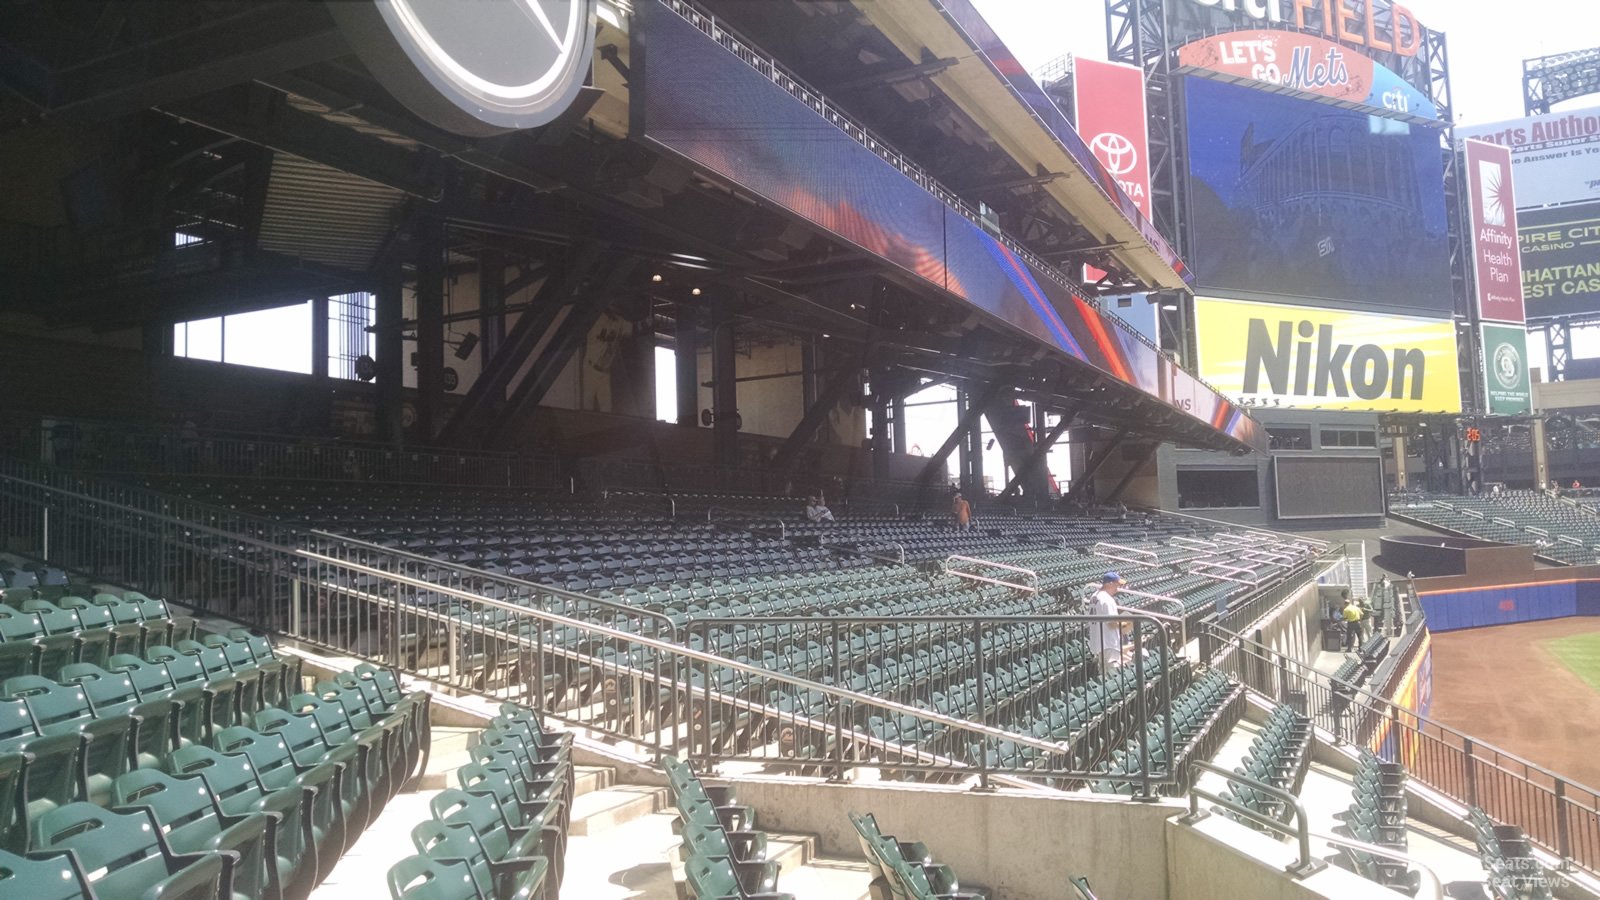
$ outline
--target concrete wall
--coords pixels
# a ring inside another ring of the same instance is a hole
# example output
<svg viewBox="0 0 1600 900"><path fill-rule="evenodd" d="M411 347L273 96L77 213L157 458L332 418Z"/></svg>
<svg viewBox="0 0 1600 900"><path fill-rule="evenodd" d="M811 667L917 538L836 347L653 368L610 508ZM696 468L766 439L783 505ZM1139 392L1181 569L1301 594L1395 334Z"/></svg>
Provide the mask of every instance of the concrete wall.
<svg viewBox="0 0 1600 900"><path fill-rule="evenodd" d="M1283 867L1295 859L1293 848L1214 815L1191 827L1171 821L1187 810L1186 803L1171 799L1145 803L1077 795L1013 792L979 793L961 788L896 784L830 784L753 776L734 778L741 801L756 807L763 830L817 835L821 853L860 859L860 844L846 813L872 813L884 833L927 844L936 859L951 866L965 885L983 886L1005 900L1060 900L1066 875L1086 875L1100 897L1149 900L1237 900L1241 898L1392 898L1398 895L1333 866L1299 883L1283 875Z"/></svg>
<svg viewBox="0 0 1600 900"><path fill-rule="evenodd" d="M1066 874L1087 875L1100 897L1157 900L1167 896L1164 821L1180 810L1175 800L1146 803L1042 793L978 793L959 788L878 784L824 784L752 777L735 779L741 801L756 807L763 830L817 834L822 853L860 858L859 842L846 812L873 813L884 833L927 843L937 860L951 865L962 881L984 886L1006 900L1060 900Z"/></svg>
<svg viewBox="0 0 1600 900"><path fill-rule="evenodd" d="M1165 824L1166 867L1170 875L1169 900L1303 900L1310 898L1393 898L1404 896L1332 865L1299 881L1286 876L1283 869L1299 859L1292 844L1277 841L1237 823L1212 815L1191 826L1172 821Z"/></svg>

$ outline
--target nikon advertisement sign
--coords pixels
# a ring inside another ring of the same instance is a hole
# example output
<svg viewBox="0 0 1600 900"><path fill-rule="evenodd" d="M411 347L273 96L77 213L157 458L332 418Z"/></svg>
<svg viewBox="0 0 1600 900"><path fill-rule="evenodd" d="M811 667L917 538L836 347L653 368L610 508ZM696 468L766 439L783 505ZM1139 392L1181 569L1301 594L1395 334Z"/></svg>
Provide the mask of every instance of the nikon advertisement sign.
<svg viewBox="0 0 1600 900"><path fill-rule="evenodd" d="M1455 328L1452 321L1216 299L1195 299L1200 376L1243 406L1401 412L1458 412L1461 404Z"/></svg>
<svg viewBox="0 0 1600 900"><path fill-rule="evenodd" d="M1482 327L1483 368L1486 388L1487 412L1492 415L1523 415L1531 410L1531 390L1525 326L1484 323Z"/></svg>

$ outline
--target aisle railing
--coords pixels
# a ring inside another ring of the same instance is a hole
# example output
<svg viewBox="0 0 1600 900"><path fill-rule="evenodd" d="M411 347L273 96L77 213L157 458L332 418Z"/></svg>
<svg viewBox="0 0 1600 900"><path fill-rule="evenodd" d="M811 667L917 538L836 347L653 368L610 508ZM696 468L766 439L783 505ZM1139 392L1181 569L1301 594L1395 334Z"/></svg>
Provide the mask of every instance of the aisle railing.
<svg viewBox="0 0 1600 900"><path fill-rule="evenodd" d="M260 626L318 649L392 665L452 690L525 703L605 736L712 765L734 760L838 778L854 767L946 781L1069 786L1093 777L1097 755L1166 713L1189 668L1173 659L1169 625L1154 616L980 616L786 620L796 638L836 668L812 678L713 651L725 629L782 627L786 621L716 620L693 621L682 641L666 639L650 614L572 605L590 598L536 585L478 578L462 569L327 535L301 534L242 518L213 524L0 474L0 543L7 551ZM992 642L997 635L1036 634L1058 643L1108 621L1127 626L1145 651L1130 659L1133 689L1065 740L1046 739L1002 725L1027 711L1026 701L1047 702L1078 686L1083 672L1017 690L1021 657ZM956 674L974 693L972 704L939 709L928 682L887 699L859 689L842 667L857 671L856 644L882 646L886 632L910 639L899 644L949 656L969 636L983 652L962 652ZM1178 777L1147 750L1124 764L1123 778L1148 794ZM237 532L216 526L244 524Z"/></svg>
<svg viewBox="0 0 1600 900"><path fill-rule="evenodd" d="M1500 823L1520 826L1530 839L1558 858L1562 867L1575 866L1591 874L1600 874L1600 793L1367 690L1336 682L1326 673L1312 669L1231 631L1206 623L1215 645L1209 662L1263 697L1301 711L1337 742L1368 748L1385 760L1403 764L1412 778L1463 806L1478 806ZM1403 648L1399 668L1409 668L1410 659L1420 648L1420 642Z"/></svg>

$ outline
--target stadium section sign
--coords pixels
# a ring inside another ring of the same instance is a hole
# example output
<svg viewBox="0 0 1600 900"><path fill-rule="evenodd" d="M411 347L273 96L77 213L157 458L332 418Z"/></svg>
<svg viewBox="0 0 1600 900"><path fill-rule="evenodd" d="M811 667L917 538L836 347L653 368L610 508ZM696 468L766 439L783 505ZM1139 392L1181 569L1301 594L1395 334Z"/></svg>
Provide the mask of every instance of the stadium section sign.
<svg viewBox="0 0 1600 900"><path fill-rule="evenodd" d="M1474 138L1510 148L1514 167L1517 200L1525 208L1573 202L1600 198L1600 107L1570 112L1558 112L1488 124L1456 127L1457 138Z"/></svg>
<svg viewBox="0 0 1600 900"><path fill-rule="evenodd" d="M1458 412L1461 405L1454 322L1325 309L1206 298L1195 299L1200 376L1245 406L1407 412Z"/></svg>
<svg viewBox="0 0 1600 900"><path fill-rule="evenodd" d="M589 71L595 30L594 0L503 0L465 4L448 0L343 0L326 5L363 63L394 96L424 120L463 135L482 136L545 125L566 111L580 90Z"/></svg>
<svg viewBox="0 0 1600 900"><path fill-rule="evenodd" d="M1522 323L1525 317L1515 198L1512 182L1511 152L1508 148L1469 138L1465 143L1464 156L1468 179L1471 234L1478 307L1482 319Z"/></svg>
<svg viewBox="0 0 1600 900"><path fill-rule="evenodd" d="M1532 318L1596 312L1600 310L1600 201L1567 206L1525 210L1518 214L1523 288L1528 316Z"/></svg>
<svg viewBox="0 0 1600 900"><path fill-rule="evenodd" d="M1328 40L1294 31L1234 31L1191 42L1178 50L1180 67L1203 70L1266 88L1288 88L1336 101L1382 109L1392 113L1437 120L1438 109L1424 94L1388 68Z"/></svg>
<svg viewBox="0 0 1600 900"><path fill-rule="evenodd" d="M1482 326L1483 367L1488 413L1492 415L1519 415L1528 413L1531 408L1531 392L1525 327L1521 325L1506 325L1486 323Z"/></svg>

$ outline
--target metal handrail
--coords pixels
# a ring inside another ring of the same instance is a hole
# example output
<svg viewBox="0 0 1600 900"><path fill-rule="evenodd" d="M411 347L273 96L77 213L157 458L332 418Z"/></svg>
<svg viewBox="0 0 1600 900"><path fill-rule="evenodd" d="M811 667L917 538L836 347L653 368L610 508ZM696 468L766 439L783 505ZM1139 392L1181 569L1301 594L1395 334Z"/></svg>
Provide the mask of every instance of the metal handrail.
<svg viewBox="0 0 1600 900"><path fill-rule="evenodd" d="M541 624L540 635L565 628L610 643L656 651L684 663L696 662L758 677L805 692L878 709L988 740L1008 742L1060 757L1071 753L1065 745L878 697L710 653L670 641L478 594L468 590L302 548L295 548L101 500L43 485L35 485L7 476L0 476L4 484L33 488L49 497L86 502L90 509L133 512L155 526L178 526L172 533L185 540L199 535L211 543L184 544L197 553L239 560L248 557L250 548L268 555L246 563L273 577L293 583L325 588L328 594L377 603L418 619L444 625L446 630L463 631L521 647L533 647L568 658L593 662L597 659L576 649L529 638L518 629L498 629L469 619L453 622L442 612L375 594L369 587L312 581L294 561L299 561L373 579L382 584L396 585L471 604L474 608ZM1132 622L1158 636L1159 665L1151 668L1160 677L1173 670L1168 652L1170 633L1159 615L1134 611L1115 617L1072 616L952 617L896 617L883 620L898 625L925 623L964 623L980 631L989 626L1053 621L1091 625L1104 621ZM1144 784L1167 783L1176 776L1171 772L1153 772L1147 762L1138 777ZM958 766L988 783L991 768L981 759ZM743 708L763 710L796 722L796 716L740 698L731 699ZM114 525L120 533L143 533L162 541L160 534L126 521ZM1144 677L1144 656L1134 658L1141 686L1150 684ZM38 497L17 496L21 500L38 503L46 512L53 501ZM1079 772L1040 771L1040 777L1082 776ZM607 671L647 674L613 662ZM689 686L690 691L710 697L710 683L703 687ZM333 646L291 630L288 636ZM739 618L731 623L749 627L753 620ZM291 611L291 622L300 614L297 600ZM807 618L794 620L810 623L833 621ZM806 759L808 764L827 764L828 760ZM451 661L457 651L453 639L450 643ZM352 647L340 646L341 651L352 652ZM86 521L105 521L99 516ZM452 678L460 673L452 667Z"/></svg>
<svg viewBox="0 0 1600 900"><path fill-rule="evenodd" d="M1298 824L1292 828L1273 818L1200 788L1198 773L1189 792L1189 814L1179 819L1181 823L1191 825L1207 817L1210 813L1199 808L1199 800L1203 798L1287 836L1294 836L1298 843L1299 860L1284 870L1297 879L1305 878L1328 867L1328 862L1313 857L1310 847L1309 819L1304 806L1294 794L1220 766L1200 760L1190 760L1189 765L1195 770L1223 775L1230 783L1239 784L1281 800L1294 814Z"/></svg>
<svg viewBox="0 0 1600 900"><path fill-rule="evenodd" d="M1310 836L1334 845L1359 850L1372 855L1394 860L1415 868L1425 876L1432 889L1429 893L1434 900L1445 900L1442 880L1431 866L1414 856L1394 849L1352 839L1319 832L1310 832Z"/></svg>
<svg viewBox="0 0 1600 900"><path fill-rule="evenodd" d="M471 567L449 560L439 560L395 548L391 548L342 534L311 529L305 533L429 566L452 570L472 577L540 591L564 599L614 610L619 614L655 622L661 634L676 635L677 627L668 616L626 603L604 599L565 588L544 584Z"/></svg>
<svg viewBox="0 0 1600 900"><path fill-rule="evenodd" d="M1340 698L1375 722L1403 723L1420 738L1424 736L1462 758L1456 768L1482 776L1496 772L1527 787L1550 795L1557 803L1558 838L1560 842L1571 840L1566 813L1558 807L1562 801L1600 818L1600 803L1582 804L1570 796L1575 792L1600 801L1600 792L1491 744L1459 731L1361 687L1340 687ZM1331 697L1332 677L1289 658L1257 642L1209 621L1207 626L1227 638L1208 660L1214 668L1220 666L1236 651L1245 653L1267 669L1292 674L1310 684L1328 683ZM1530 828L1534 821L1508 821L1523 828L1535 842L1540 843L1565 863L1575 863L1591 873L1598 870L1591 860L1588 864L1574 857L1569 847L1559 845L1540 829ZM1413 769L1409 774L1418 781L1467 805L1477 805L1475 797L1456 798L1450 788L1430 780L1425 773ZM1251 690L1270 702L1279 702L1279 698L1265 695L1259 687L1242 678ZM1425 748L1414 752L1424 759L1428 752ZM1475 782L1470 776L1467 782L1470 791ZM1512 763L1520 772L1502 764Z"/></svg>
<svg viewBox="0 0 1600 900"><path fill-rule="evenodd" d="M717 524L713 518L713 512L717 511L742 515L747 522L776 522L778 526L780 539L787 539L786 524L781 517L756 514L747 514L743 511L732 508L712 505L707 508L707 517L706 521L710 524ZM749 532L748 526L743 529Z"/></svg>
<svg viewBox="0 0 1600 900"><path fill-rule="evenodd" d="M945 574L998 585L1035 593L1039 592L1037 571L1017 566L979 558L957 554L952 554L942 562L942 570ZM951 568L952 562L965 562L1019 573L1033 579L1033 585L1023 584L971 573L958 571Z"/></svg>

